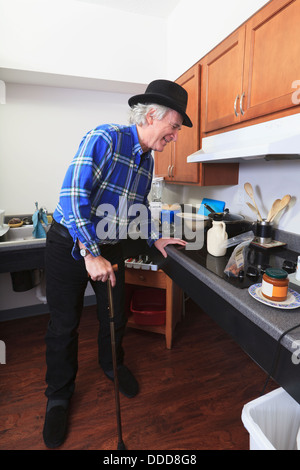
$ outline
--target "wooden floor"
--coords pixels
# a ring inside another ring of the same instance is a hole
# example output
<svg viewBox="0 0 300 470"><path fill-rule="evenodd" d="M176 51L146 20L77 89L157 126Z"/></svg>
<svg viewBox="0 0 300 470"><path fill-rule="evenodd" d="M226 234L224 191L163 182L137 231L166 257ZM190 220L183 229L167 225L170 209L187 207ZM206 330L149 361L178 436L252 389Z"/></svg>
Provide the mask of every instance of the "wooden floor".
<svg viewBox="0 0 300 470"><path fill-rule="evenodd" d="M242 406L260 395L266 378L265 373L205 314L192 302L188 300L185 318L177 328L173 349L166 350L163 335L128 328L125 338L126 363L134 373L140 384L140 392L133 400L120 396L123 434L124 442L128 450L249 450L248 434L241 421ZM46 449L42 437L46 400L44 395L45 359L44 338L48 315L0 323L0 337L6 344L6 364L0 365L0 450ZM117 441L113 383L107 380L97 365L96 337L97 323L94 307L88 307L84 311L80 327L79 368L76 389L71 406L68 437L61 449L76 449L115 450ZM277 387L274 383L270 383L266 392Z"/></svg>

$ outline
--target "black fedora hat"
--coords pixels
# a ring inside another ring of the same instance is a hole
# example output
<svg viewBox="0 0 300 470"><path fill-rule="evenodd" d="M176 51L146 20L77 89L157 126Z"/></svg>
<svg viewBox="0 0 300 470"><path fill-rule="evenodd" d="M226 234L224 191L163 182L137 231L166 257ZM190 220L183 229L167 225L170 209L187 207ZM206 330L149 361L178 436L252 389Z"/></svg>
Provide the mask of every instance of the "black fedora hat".
<svg viewBox="0 0 300 470"><path fill-rule="evenodd" d="M144 94L136 95L130 98L128 101L130 108L139 103L146 104L153 104L151 103L162 105L174 110L181 114L183 118L183 126L192 127L192 123L186 112L188 97L186 90L178 84L174 82L160 79L151 82L148 86Z"/></svg>

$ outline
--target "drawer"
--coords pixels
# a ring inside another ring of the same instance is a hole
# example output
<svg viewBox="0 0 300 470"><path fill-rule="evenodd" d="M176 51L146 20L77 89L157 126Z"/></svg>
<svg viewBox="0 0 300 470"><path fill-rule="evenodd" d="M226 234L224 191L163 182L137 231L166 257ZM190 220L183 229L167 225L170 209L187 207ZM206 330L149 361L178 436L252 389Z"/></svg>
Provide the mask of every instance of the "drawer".
<svg viewBox="0 0 300 470"><path fill-rule="evenodd" d="M132 284L144 286L155 287L159 288L166 289L166 274L162 271L146 271L138 269L131 268L129 269L125 269L125 284Z"/></svg>

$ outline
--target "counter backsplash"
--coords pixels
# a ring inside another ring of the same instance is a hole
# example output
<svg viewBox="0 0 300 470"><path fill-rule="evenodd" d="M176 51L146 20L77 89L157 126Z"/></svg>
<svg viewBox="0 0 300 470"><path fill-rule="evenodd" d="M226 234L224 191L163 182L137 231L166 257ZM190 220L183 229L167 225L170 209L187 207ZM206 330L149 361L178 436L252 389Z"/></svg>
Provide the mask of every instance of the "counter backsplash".
<svg viewBox="0 0 300 470"><path fill-rule="evenodd" d="M279 241L285 242L290 250L297 252L298 252L300 256L300 235L293 233L277 229L274 229L273 239Z"/></svg>

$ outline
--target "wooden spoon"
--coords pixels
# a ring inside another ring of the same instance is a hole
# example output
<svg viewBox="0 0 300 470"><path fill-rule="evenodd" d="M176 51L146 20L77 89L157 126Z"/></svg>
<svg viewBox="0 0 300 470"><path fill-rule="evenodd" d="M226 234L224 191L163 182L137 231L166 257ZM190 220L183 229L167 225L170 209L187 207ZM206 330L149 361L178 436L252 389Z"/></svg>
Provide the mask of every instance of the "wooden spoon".
<svg viewBox="0 0 300 470"><path fill-rule="evenodd" d="M255 208L256 208L259 219L260 220L262 221L262 218L259 211L254 198L253 189L251 184L249 183L245 183L244 185L244 189L251 199L253 203Z"/></svg>
<svg viewBox="0 0 300 470"><path fill-rule="evenodd" d="M257 215L257 219L258 217L258 212L256 208L251 204L252 203L247 202L246 203L251 210Z"/></svg>
<svg viewBox="0 0 300 470"><path fill-rule="evenodd" d="M280 211L286 207L289 203L291 199L291 196L289 195L285 195L281 200L279 204L278 205L277 209L272 216L273 217L269 220L271 221L275 220L274 219Z"/></svg>
<svg viewBox="0 0 300 470"><path fill-rule="evenodd" d="M276 199L273 203L271 208L268 214L266 221L269 222L270 222L274 214L277 213L277 209L281 201L281 199Z"/></svg>

